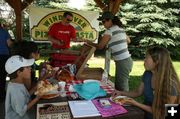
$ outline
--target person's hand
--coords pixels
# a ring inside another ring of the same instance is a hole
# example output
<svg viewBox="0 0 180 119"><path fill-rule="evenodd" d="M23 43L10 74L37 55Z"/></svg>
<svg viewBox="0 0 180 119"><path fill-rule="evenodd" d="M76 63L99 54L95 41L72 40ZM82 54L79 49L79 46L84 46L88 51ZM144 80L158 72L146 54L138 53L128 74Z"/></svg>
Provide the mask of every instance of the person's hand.
<svg viewBox="0 0 180 119"><path fill-rule="evenodd" d="M124 104L128 104L136 106L138 102L131 98L127 98L127 100L126 98Z"/></svg>
<svg viewBox="0 0 180 119"><path fill-rule="evenodd" d="M40 93L35 96L40 99L43 95L44 94Z"/></svg>
<svg viewBox="0 0 180 119"><path fill-rule="evenodd" d="M82 38L77 38L77 42L84 42L88 41L88 39Z"/></svg>
<svg viewBox="0 0 180 119"><path fill-rule="evenodd" d="M89 39L84 39L83 42L87 44L92 44L92 41L88 40Z"/></svg>
<svg viewBox="0 0 180 119"><path fill-rule="evenodd" d="M86 40L87 45L88 44L92 44L92 41Z"/></svg>
<svg viewBox="0 0 180 119"><path fill-rule="evenodd" d="M54 77L56 73L56 71L54 70L46 70L45 79L50 77Z"/></svg>
<svg viewBox="0 0 180 119"><path fill-rule="evenodd" d="M112 94L112 98L114 98L118 96L123 95L123 92L122 91L114 90L114 92Z"/></svg>
<svg viewBox="0 0 180 119"><path fill-rule="evenodd" d="M35 90L37 91L33 94L37 95L35 96L40 99L42 96L46 94L46 92L42 91Z"/></svg>
<svg viewBox="0 0 180 119"><path fill-rule="evenodd" d="M36 98L40 99L42 96L46 95L46 92L40 92L42 93L37 93L36 96Z"/></svg>
<svg viewBox="0 0 180 119"><path fill-rule="evenodd" d="M60 40L56 43L60 46L61 46L65 44L66 43L62 40Z"/></svg>

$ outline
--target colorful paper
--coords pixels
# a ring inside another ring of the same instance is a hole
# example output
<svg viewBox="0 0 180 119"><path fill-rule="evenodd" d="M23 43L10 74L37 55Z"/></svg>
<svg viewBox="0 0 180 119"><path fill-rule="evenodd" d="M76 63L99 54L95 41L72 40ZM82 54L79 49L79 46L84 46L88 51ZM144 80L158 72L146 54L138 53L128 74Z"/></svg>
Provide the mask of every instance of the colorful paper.
<svg viewBox="0 0 180 119"><path fill-rule="evenodd" d="M111 103L111 107L107 108L103 108L100 103L99 100L101 99L95 99L92 101L98 110L99 112L102 116L103 117L108 117L117 115L127 113L128 111L122 106L111 101L108 99L110 98L102 98L105 99L109 100L109 101Z"/></svg>

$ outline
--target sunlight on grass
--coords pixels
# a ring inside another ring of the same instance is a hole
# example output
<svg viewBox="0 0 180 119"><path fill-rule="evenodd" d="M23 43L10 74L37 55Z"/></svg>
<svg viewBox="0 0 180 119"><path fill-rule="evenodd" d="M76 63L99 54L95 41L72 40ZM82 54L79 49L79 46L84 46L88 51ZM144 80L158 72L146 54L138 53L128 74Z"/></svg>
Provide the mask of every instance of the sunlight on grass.
<svg viewBox="0 0 180 119"><path fill-rule="evenodd" d="M174 61L173 64L177 73L180 79L180 62L176 61Z"/></svg>
<svg viewBox="0 0 180 119"><path fill-rule="evenodd" d="M133 66L132 70L130 74L132 76L141 76L143 74L144 70L144 61L142 60L135 60L137 61L133 61ZM92 58L88 61L89 67L99 67L104 68L104 59L102 58ZM180 78L180 62L176 61L174 61L173 64L178 75ZM113 76L114 76L115 72L115 64L113 60L111 60L110 71L110 75Z"/></svg>
<svg viewBox="0 0 180 119"><path fill-rule="evenodd" d="M142 60L134 60L133 62L133 66L132 70L130 74L129 85L130 90L132 90L136 89L139 85L141 81L141 77L144 71L144 61ZM88 61L89 67L99 67L104 68L104 59L102 58L92 58ZM110 70L110 74L112 77L112 81L114 81L115 68L115 64L113 60L111 60ZM180 62L173 62L173 64L178 75L180 78ZM137 98L134 99L137 100L139 102L143 102L144 99L143 96L141 96Z"/></svg>
<svg viewBox="0 0 180 119"><path fill-rule="evenodd" d="M144 61L142 60L136 60L134 61L133 62L133 66L132 70L130 74L130 76L142 76L142 75L144 71ZM94 57L90 59L90 61L89 59L87 63L89 64L89 67L100 67L104 69L104 58L100 58ZM173 64L178 75L180 78L180 62L178 61L173 61ZM113 78L115 74L115 64L113 60L111 60L110 70L110 74ZM42 59L35 62L38 64L40 64L40 62L44 62L44 59Z"/></svg>
<svg viewBox="0 0 180 119"><path fill-rule="evenodd" d="M141 76L143 73L144 72L143 61L134 61L133 64L133 68L130 74L131 75L137 76ZM104 59L102 58L93 58L88 61L89 67L99 67L104 68ZM111 60L110 71L110 75L113 76L115 75L115 64L113 60Z"/></svg>

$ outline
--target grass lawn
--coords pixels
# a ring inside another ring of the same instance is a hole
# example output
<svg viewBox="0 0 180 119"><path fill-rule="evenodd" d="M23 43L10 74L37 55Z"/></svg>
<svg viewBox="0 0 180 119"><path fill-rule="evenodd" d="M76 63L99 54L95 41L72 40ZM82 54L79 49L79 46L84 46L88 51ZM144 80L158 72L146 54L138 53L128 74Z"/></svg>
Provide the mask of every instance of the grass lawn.
<svg viewBox="0 0 180 119"><path fill-rule="evenodd" d="M143 66L144 61L142 60L134 60L133 63L133 68L130 74L131 77L141 77L142 73L143 75L144 69L144 64ZM100 67L104 68L104 59L102 58L98 58L94 57L96 58L90 58L92 59L88 60L89 67ZM180 78L180 61L173 61L173 64L178 75ZM111 60L110 70L110 74L113 78L114 77L115 71L115 65L113 60ZM131 78L130 79L131 81Z"/></svg>
<svg viewBox="0 0 180 119"><path fill-rule="evenodd" d="M133 64L133 68L130 74L130 89L134 89L140 82L140 78L144 71L143 62L144 61L134 61ZM104 59L102 58L93 58L88 61L89 67L100 67L104 68ZM110 71L110 75L112 76L112 80L114 81L115 69L115 64L113 60L111 60Z"/></svg>
<svg viewBox="0 0 180 119"><path fill-rule="evenodd" d="M139 85L141 81L141 77L144 71L143 60L134 60L133 63L133 68L130 74L129 84L130 90L136 89L135 88ZM104 59L102 58L92 58L88 61L89 67L100 67L104 68ZM115 69L115 65L113 60L111 60L110 71L110 75L112 76L112 80L114 81ZM174 61L173 64L177 73L178 73L179 78L180 76L180 61L178 62L179 61ZM142 102L143 101L143 97L140 97L135 100Z"/></svg>

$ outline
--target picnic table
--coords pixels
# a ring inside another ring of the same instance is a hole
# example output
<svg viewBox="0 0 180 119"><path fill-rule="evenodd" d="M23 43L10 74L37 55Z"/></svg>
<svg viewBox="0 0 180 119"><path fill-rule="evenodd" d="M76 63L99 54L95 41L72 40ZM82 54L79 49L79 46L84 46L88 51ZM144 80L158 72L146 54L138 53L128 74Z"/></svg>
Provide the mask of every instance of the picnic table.
<svg viewBox="0 0 180 119"><path fill-rule="evenodd" d="M53 103L66 102L74 100L82 100L79 98L73 99L72 96L73 92L69 92L68 89L70 85L78 84L82 83L82 80L73 80L73 81L66 84L65 89L66 96L62 97L63 96L59 96L51 99L43 99L39 100L38 104ZM143 119L144 117L144 111L136 107L132 106L124 106L124 108L128 111L127 113L114 116L108 118L114 119L134 119L138 118L139 119ZM100 85L102 89L103 88L107 93L107 96L106 97L110 97L110 96L114 89L111 85L112 84L108 83L105 85ZM37 105L33 106L28 112L29 116L30 114L31 119L36 119L37 109ZM106 118L104 118L100 116L96 116L98 117L89 117L79 118L82 119L108 119ZM71 115L71 119L73 119L72 113ZM104 98L105 97L100 97L100 98Z"/></svg>
<svg viewBox="0 0 180 119"><path fill-rule="evenodd" d="M124 106L124 107L128 112L124 114L118 115L111 117L108 118L115 119L144 119L144 111L134 106ZM58 97L56 98L55 98L47 100L41 100L38 102L39 104L42 103L48 103L61 102L65 102L71 100L73 100L66 97ZM31 118L32 119L36 119L36 106L32 107L34 108L31 108L28 112ZM99 116L97 117L89 117L79 118L82 119L109 119L107 118L99 117ZM72 114L71 117L73 119Z"/></svg>

